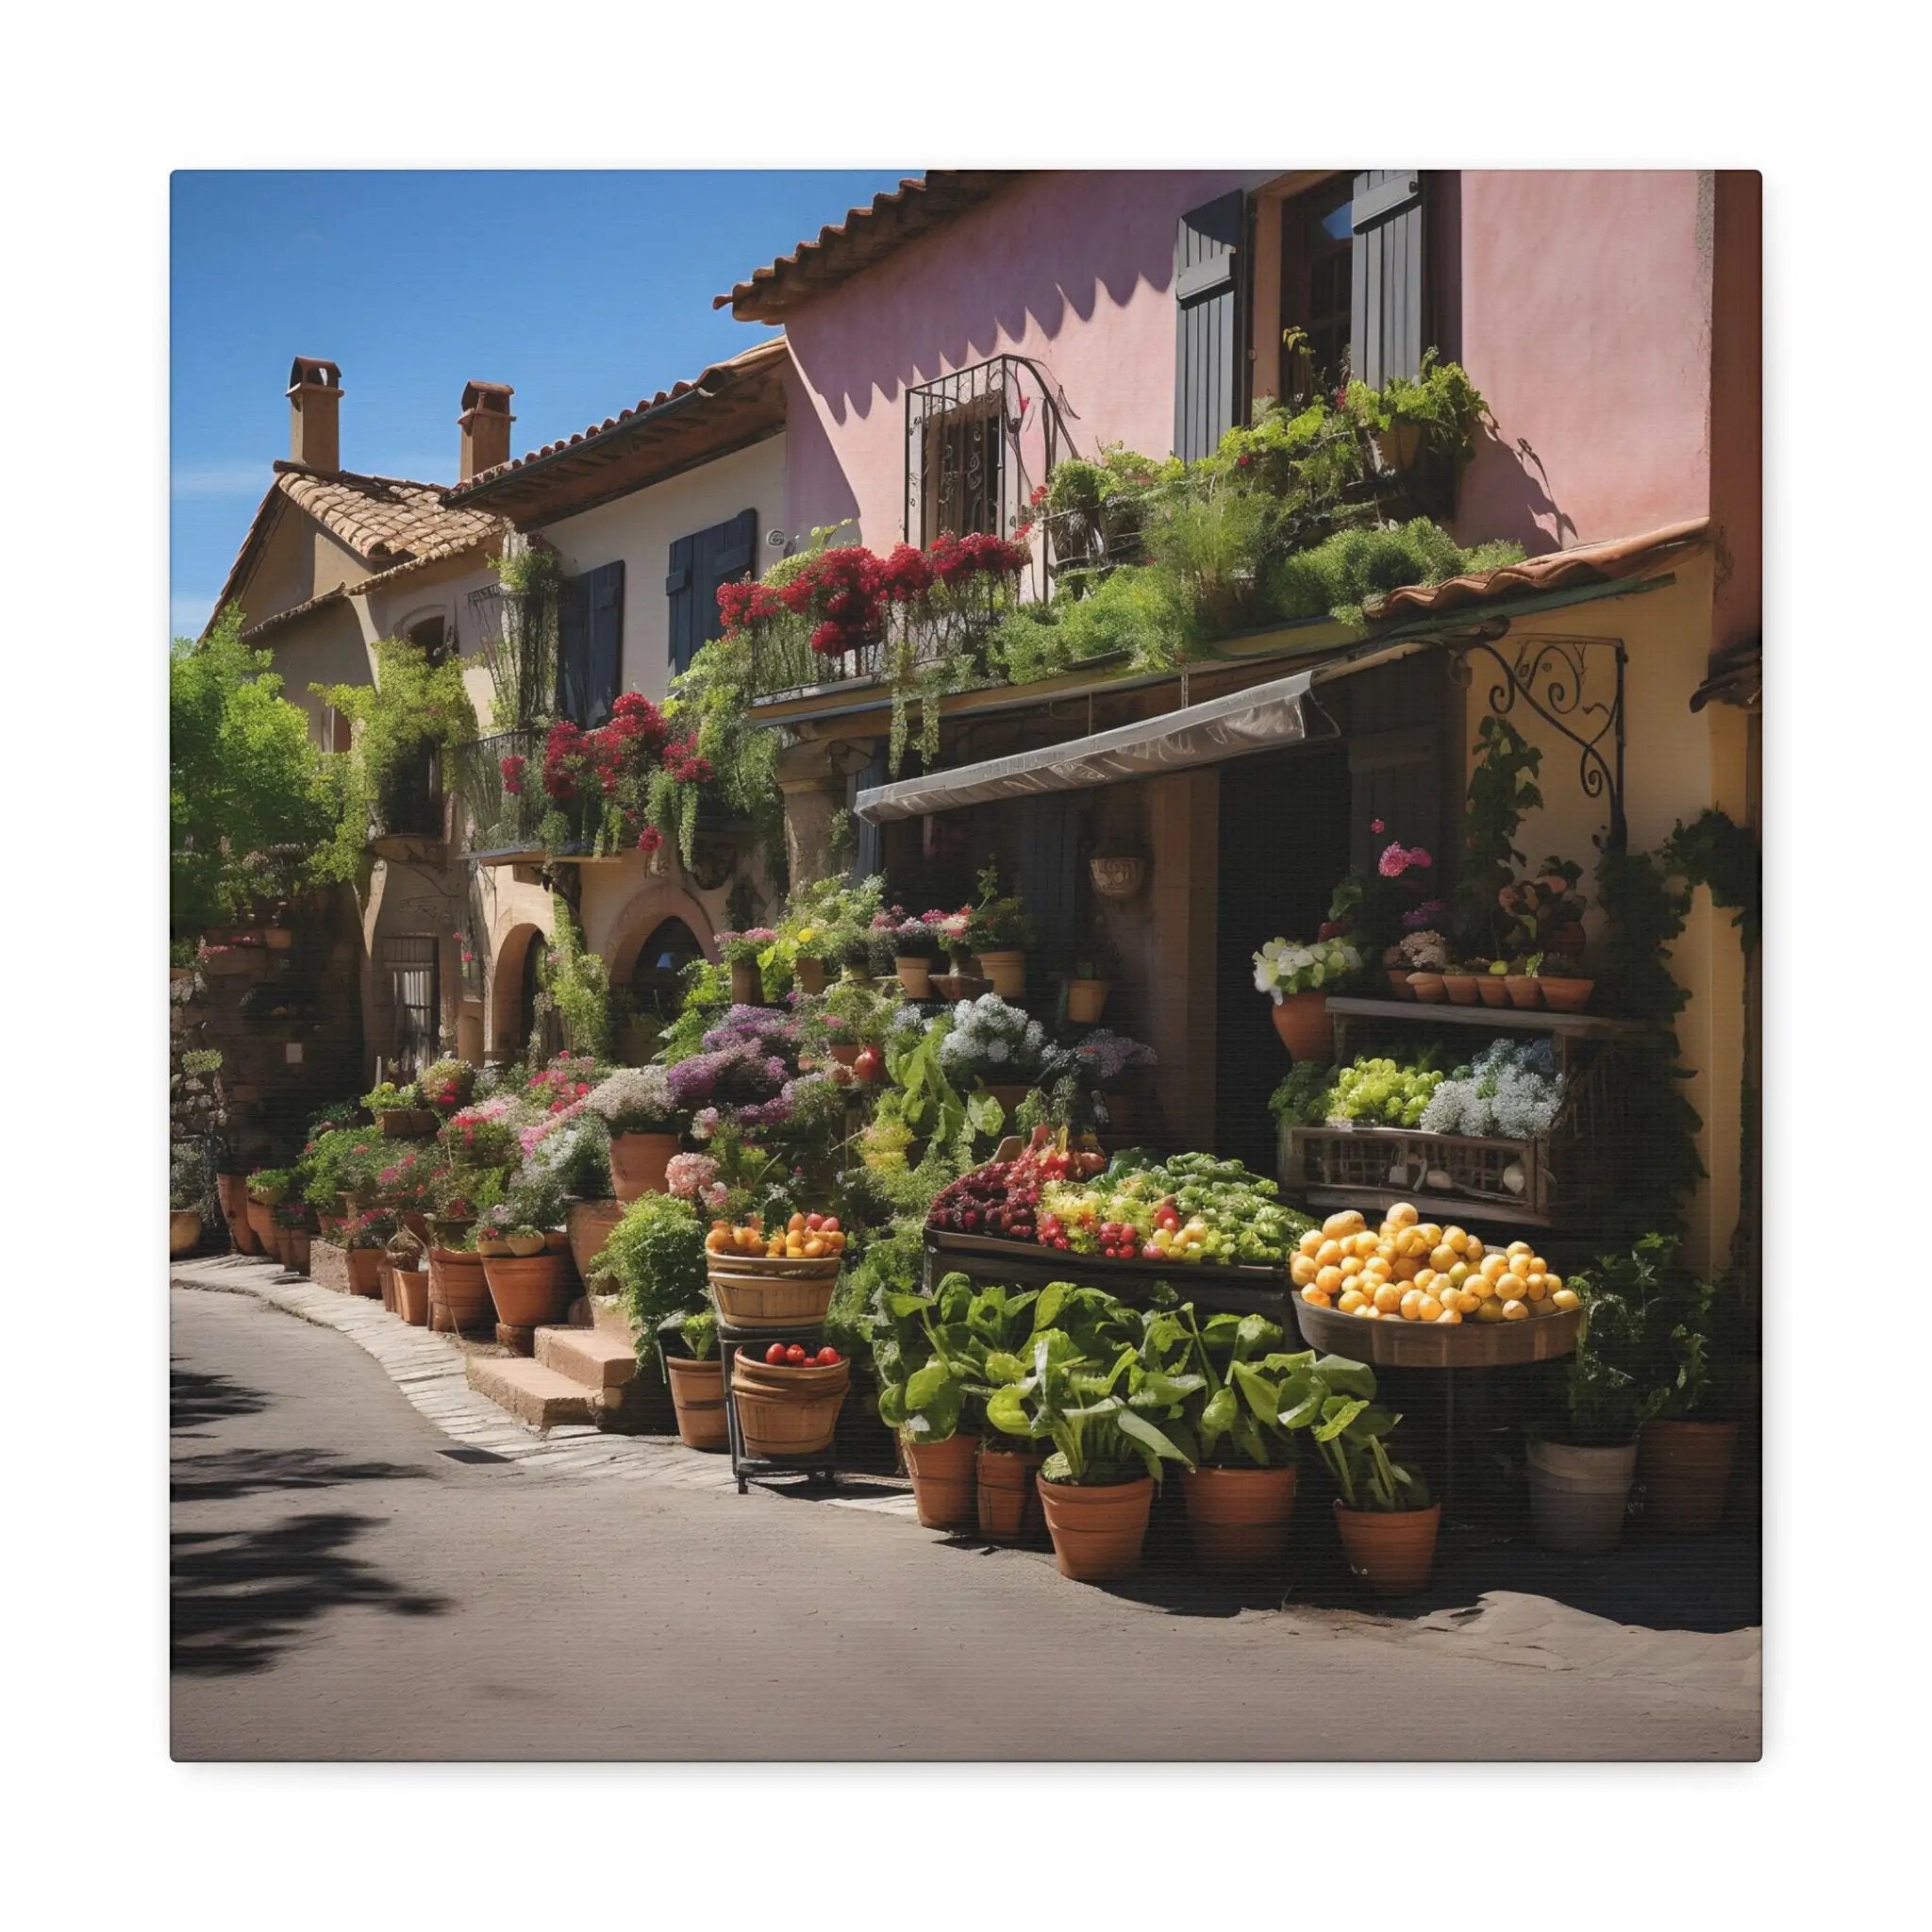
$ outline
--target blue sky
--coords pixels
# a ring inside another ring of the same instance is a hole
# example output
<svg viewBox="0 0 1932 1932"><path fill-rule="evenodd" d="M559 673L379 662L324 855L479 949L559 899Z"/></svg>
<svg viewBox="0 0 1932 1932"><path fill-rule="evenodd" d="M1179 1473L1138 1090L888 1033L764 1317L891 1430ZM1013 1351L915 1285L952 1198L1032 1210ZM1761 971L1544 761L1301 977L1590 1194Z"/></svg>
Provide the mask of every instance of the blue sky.
<svg viewBox="0 0 1932 1932"><path fill-rule="evenodd" d="M177 173L172 180L171 634L200 631L278 458L288 455L287 370L294 354L330 358L342 368L341 460L348 469L428 480L454 480L461 385L472 377L512 384L519 454L610 415L769 333L710 308L710 297L916 169L862 172Z"/></svg>

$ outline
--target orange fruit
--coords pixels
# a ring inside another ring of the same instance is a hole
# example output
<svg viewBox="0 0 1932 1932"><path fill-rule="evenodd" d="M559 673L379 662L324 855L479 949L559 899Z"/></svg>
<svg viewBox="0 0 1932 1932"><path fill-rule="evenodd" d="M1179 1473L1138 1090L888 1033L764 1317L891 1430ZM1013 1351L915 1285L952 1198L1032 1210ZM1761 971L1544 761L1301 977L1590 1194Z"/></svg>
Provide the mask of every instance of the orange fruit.
<svg viewBox="0 0 1932 1932"><path fill-rule="evenodd" d="M1373 1298L1374 1306L1379 1312L1389 1313L1400 1310L1402 1292L1391 1283L1376 1288Z"/></svg>
<svg viewBox="0 0 1932 1932"><path fill-rule="evenodd" d="M1325 1292L1332 1293L1341 1291L1348 1280L1339 1266L1326 1266L1318 1270L1314 1278L1314 1285Z"/></svg>
<svg viewBox="0 0 1932 1932"><path fill-rule="evenodd" d="M1367 1305L1366 1298L1358 1291L1351 1289L1341 1294L1337 1305L1342 1312L1352 1314L1357 1313Z"/></svg>
<svg viewBox="0 0 1932 1932"><path fill-rule="evenodd" d="M1424 1295L1420 1298L1416 1311L1416 1319L1425 1322L1435 1322L1441 1319L1443 1312L1443 1305L1432 1295Z"/></svg>

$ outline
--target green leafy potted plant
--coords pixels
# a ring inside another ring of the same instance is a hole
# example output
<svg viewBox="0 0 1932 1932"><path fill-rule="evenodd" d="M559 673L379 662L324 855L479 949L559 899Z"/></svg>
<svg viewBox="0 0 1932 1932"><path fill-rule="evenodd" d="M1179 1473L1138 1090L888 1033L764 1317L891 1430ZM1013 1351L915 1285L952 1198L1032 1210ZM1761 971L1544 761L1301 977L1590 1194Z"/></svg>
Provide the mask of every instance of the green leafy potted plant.
<svg viewBox="0 0 1932 1932"><path fill-rule="evenodd" d="M1325 1062L1333 1058L1333 1037L1326 1012L1327 992L1339 989L1361 970L1362 957L1351 942L1339 937L1305 943L1279 938L1269 941L1253 956L1256 989L1272 996L1274 1023L1278 1035L1294 1060Z"/></svg>
<svg viewBox="0 0 1932 1932"><path fill-rule="evenodd" d="M1619 1542L1636 1467L1640 1432L1665 1398L1656 1375L1649 1311L1675 1254L1675 1241L1653 1233L1626 1253L1607 1255L1571 1284L1582 1296L1584 1313L1575 1349L1569 1360L1563 1415L1526 1449L1529 1495L1538 1541L1547 1548L1573 1555L1604 1555Z"/></svg>
<svg viewBox="0 0 1932 1932"><path fill-rule="evenodd" d="M1204 1568L1220 1571L1252 1570L1277 1561L1285 1546L1296 1491L1295 1428L1286 1418L1302 1414L1309 1390L1314 1353L1282 1351L1283 1328L1259 1314L1217 1313L1200 1322L1191 1304L1147 1316L1147 1352L1170 1371L1197 1374L1202 1385L1186 1402L1182 1418L1192 1441L1171 1431L1191 1452L1192 1465L1181 1474L1182 1493L1195 1554Z"/></svg>
<svg viewBox="0 0 1932 1932"><path fill-rule="evenodd" d="M1406 1595L1424 1588L1431 1573L1440 1525L1441 1505L1431 1503L1421 1473L1391 1457L1387 1444L1401 1417L1375 1403L1376 1380L1369 1366L1333 1356L1320 1357L1287 1392L1300 1397L1279 1416L1286 1428L1307 1427L1335 1483L1334 1515L1351 1570L1379 1595Z"/></svg>
<svg viewBox="0 0 1932 1932"><path fill-rule="evenodd" d="M1535 872L1498 890L1497 902L1503 922L1503 945L1507 952L1537 955L1539 965L1529 970L1542 1003L1553 1010L1580 1011L1587 1005L1595 982L1573 970L1586 941L1581 919L1585 902L1576 889L1582 870L1575 862L1552 856Z"/></svg>
<svg viewBox="0 0 1932 1932"><path fill-rule="evenodd" d="M665 1066L618 1069L593 1088L586 1099L586 1109L601 1119L608 1133L608 1160L615 1197L625 1204L664 1190L666 1165L678 1153L683 1117L673 1091L671 1076Z"/></svg>
<svg viewBox="0 0 1932 1932"><path fill-rule="evenodd" d="M379 1296L382 1292L381 1272L384 1248L400 1224L392 1213L381 1208L370 1208L359 1211L346 1223L342 1233L347 1249L351 1292L365 1296Z"/></svg>
<svg viewBox="0 0 1932 1932"><path fill-rule="evenodd" d="M677 1324L687 1345L691 1338L681 1326L690 1318L707 1312L704 1231L699 1213L690 1201L669 1193L650 1192L631 1203L610 1234L599 1260L599 1274L615 1282L637 1334L641 1363L661 1359L668 1379L681 1441L693 1448L719 1449L725 1447L721 1364L709 1349L681 1356L662 1343L666 1324Z"/></svg>
<svg viewBox="0 0 1932 1932"><path fill-rule="evenodd" d="M434 1135L441 1122L437 1110L420 1104L416 1083L400 1085L385 1080L362 1097L361 1106L374 1116L380 1133L389 1138L420 1139Z"/></svg>
<svg viewBox="0 0 1932 1932"><path fill-rule="evenodd" d="M986 1341L970 1324L974 1291L963 1274L945 1275L933 1297L908 1293L885 1293L870 1335L881 1421L898 1434L921 1524L948 1530L970 1527L975 1520L975 1463L979 1433L969 1425L974 1405L970 1394L976 1378L983 1376Z"/></svg>
<svg viewBox="0 0 1932 1932"><path fill-rule="evenodd" d="M1379 391L1357 380L1346 385L1343 407L1373 444L1379 468L1389 475L1410 472L1425 451L1453 463L1465 462L1474 452L1476 430L1488 408L1460 364L1441 361L1437 348L1424 350L1415 378L1391 375Z"/></svg>
<svg viewBox="0 0 1932 1932"><path fill-rule="evenodd" d="M728 1432L715 1312L708 1307L662 1323L657 1334L657 1356L671 1390L677 1434L685 1447L710 1453L728 1449Z"/></svg>
<svg viewBox="0 0 1932 1932"><path fill-rule="evenodd" d="M764 1004L763 970L779 956L778 935L773 928L754 927L741 931L718 933L714 936L719 954L730 968L732 999L735 1004L757 1006Z"/></svg>
<svg viewBox="0 0 1932 1932"><path fill-rule="evenodd" d="M1110 991L1119 977L1121 956L1098 920L1085 938L1076 957L1073 974L1066 980L1066 1019L1070 1024L1095 1025L1101 1021Z"/></svg>
<svg viewBox="0 0 1932 1932"><path fill-rule="evenodd" d="M1053 1443L1037 1482L1060 1574L1077 1581L1108 1581L1132 1574L1139 1567L1156 1484L1163 1462L1191 1463L1189 1453L1162 1426L1177 1421L1183 1402L1203 1384L1199 1374L1173 1374L1146 1364L1137 1344L1128 1341L1109 1357L1086 1354L1065 1329L1048 1328L1035 1337L1030 1373L992 1391L987 1405L988 1423L1010 1435Z"/></svg>
<svg viewBox="0 0 1932 1932"><path fill-rule="evenodd" d="M171 1152L170 1174L170 1257L190 1254L199 1243L204 1225L212 1222L214 1210L214 1176L207 1146L205 1142L185 1141L175 1143Z"/></svg>
<svg viewBox="0 0 1932 1932"><path fill-rule="evenodd" d="M970 914L967 937L984 975L991 980L993 992L1015 1003L1024 999L1026 981L1025 955L1036 940L1034 925L1016 896L1002 892L997 861L990 858L977 879L978 899Z"/></svg>
<svg viewBox="0 0 1932 1932"><path fill-rule="evenodd" d="M887 916L895 919L893 966L906 998L922 1003L932 997L931 976L934 963L945 954L945 939L941 929L946 915L932 909L915 917L904 917L900 908L891 908Z"/></svg>
<svg viewBox="0 0 1932 1932"><path fill-rule="evenodd" d="M1639 1468L1647 1520L1674 1534L1709 1534L1720 1528L1736 1447L1749 1345L1749 1320L1741 1291L1735 1276L1701 1281L1685 1271L1666 1271L1666 1289L1649 1309L1661 1373L1661 1398L1640 1434Z"/></svg>

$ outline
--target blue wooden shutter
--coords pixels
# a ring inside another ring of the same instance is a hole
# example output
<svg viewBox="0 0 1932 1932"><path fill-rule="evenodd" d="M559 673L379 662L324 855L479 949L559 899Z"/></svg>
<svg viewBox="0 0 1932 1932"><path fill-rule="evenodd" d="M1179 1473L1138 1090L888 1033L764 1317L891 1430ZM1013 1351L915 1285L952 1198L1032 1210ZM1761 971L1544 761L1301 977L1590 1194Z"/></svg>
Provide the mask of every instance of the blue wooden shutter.
<svg viewBox="0 0 1932 1932"><path fill-rule="evenodd" d="M586 580L586 671L584 682L586 708L582 720L587 725L599 724L609 719L622 683L622 654L625 564L618 559L590 573Z"/></svg>
<svg viewBox="0 0 1932 1932"><path fill-rule="evenodd" d="M668 648L671 670L674 674L688 667L697 647L699 612L695 575L696 535L676 539L670 546L669 569L665 581L668 614Z"/></svg>
<svg viewBox="0 0 1932 1932"><path fill-rule="evenodd" d="M568 580L559 588L556 708L558 717L583 724L581 708L585 701L588 651L588 602L582 579Z"/></svg>
<svg viewBox="0 0 1932 1932"><path fill-rule="evenodd" d="M1421 173L1411 170L1368 170L1355 176L1351 215L1354 233L1352 265L1352 374L1372 387L1380 388L1391 375L1416 376L1424 347L1424 208Z"/></svg>
<svg viewBox="0 0 1932 1932"><path fill-rule="evenodd" d="M716 600L719 587L745 576L754 565L758 518L755 509L746 509L726 521L675 541L671 547L670 567L665 587L670 608L669 641L671 669L674 674L688 669L699 646L722 635L723 622Z"/></svg>
<svg viewBox="0 0 1932 1932"><path fill-rule="evenodd" d="M1244 415L1246 384L1246 196L1237 189L1181 218L1176 236L1174 265L1176 343L1174 453L1189 461L1212 453L1224 433Z"/></svg>

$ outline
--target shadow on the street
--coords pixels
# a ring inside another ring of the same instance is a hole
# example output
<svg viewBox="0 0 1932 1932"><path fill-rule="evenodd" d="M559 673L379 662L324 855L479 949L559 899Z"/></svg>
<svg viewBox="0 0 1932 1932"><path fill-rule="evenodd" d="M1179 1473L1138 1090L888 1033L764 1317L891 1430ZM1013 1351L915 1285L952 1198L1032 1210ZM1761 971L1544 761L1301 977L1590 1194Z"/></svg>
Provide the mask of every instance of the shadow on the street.
<svg viewBox="0 0 1932 1932"><path fill-rule="evenodd" d="M305 1626L328 1610L347 1605L369 1605L411 1617L437 1614L448 1607L445 1599L409 1592L349 1552L349 1545L379 1519L344 1513L293 1516L264 1529L176 1533L173 1536L172 1669L182 1674L240 1674L268 1667Z"/></svg>
<svg viewBox="0 0 1932 1932"><path fill-rule="evenodd" d="M257 1413L266 1407L269 1398L262 1392L243 1386L225 1375L195 1371L183 1366L179 1357L171 1361L171 1434L198 1434L208 1424L242 1415Z"/></svg>
<svg viewBox="0 0 1932 1932"><path fill-rule="evenodd" d="M427 1473L419 1467L377 1461L345 1461L324 1450L291 1448L288 1449L237 1449L208 1455L178 1457L171 1463L171 1498L176 1504L223 1501L273 1490L330 1488L357 1482L421 1478Z"/></svg>

